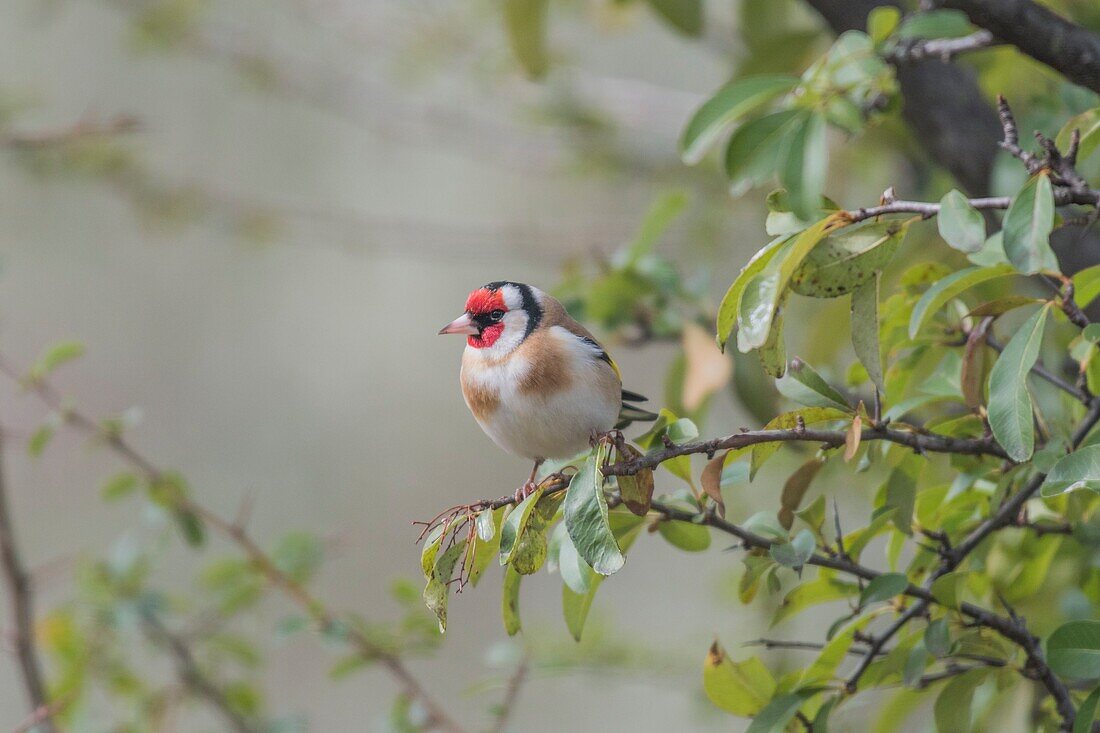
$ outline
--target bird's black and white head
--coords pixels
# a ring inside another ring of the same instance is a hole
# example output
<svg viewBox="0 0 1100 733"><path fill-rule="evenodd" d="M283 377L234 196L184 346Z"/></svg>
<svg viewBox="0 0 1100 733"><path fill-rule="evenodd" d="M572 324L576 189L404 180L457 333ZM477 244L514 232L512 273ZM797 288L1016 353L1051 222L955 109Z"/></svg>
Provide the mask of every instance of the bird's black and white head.
<svg viewBox="0 0 1100 733"><path fill-rule="evenodd" d="M499 281L490 283L470 293L467 299L465 313L440 330L440 334L462 334L467 336L468 347L477 350L488 358L502 358L519 346L538 326L543 316L542 292L526 284L507 281Z"/></svg>

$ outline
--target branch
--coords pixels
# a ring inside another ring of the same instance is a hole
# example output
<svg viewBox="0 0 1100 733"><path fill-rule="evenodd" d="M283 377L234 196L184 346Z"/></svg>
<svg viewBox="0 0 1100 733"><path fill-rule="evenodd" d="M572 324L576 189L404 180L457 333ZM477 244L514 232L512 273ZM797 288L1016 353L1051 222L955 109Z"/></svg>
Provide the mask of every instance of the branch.
<svg viewBox="0 0 1100 733"><path fill-rule="evenodd" d="M376 660L394 677L408 697L418 700L428 716L427 727L454 733L463 733L463 728L451 718L444 708L412 674L398 655L376 644L357 627L341 623L337 616L303 586L280 570L269 555L247 534L244 527L224 518L190 498L183 497L175 507L179 511L193 514L237 546L269 582L300 607L322 629L341 628L345 633L348 641L365 660ZM63 403L60 396L46 380L28 381L0 354L0 373L23 385L59 414L67 424L103 442L151 484L161 483L166 474L115 431L109 430L97 421Z"/></svg>
<svg viewBox="0 0 1100 733"><path fill-rule="evenodd" d="M1029 0L941 0L940 6L964 11L975 25L990 31L998 38L1017 47L1020 51L1054 69L1071 81L1100 93L1100 36Z"/></svg>
<svg viewBox="0 0 1100 733"><path fill-rule="evenodd" d="M67 144L81 140L133 132L141 128L137 117L129 115L119 115L104 121L98 121L90 119L82 119L69 127L53 130L31 132L5 131L0 133L0 145L15 148L41 148Z"/></svg>
<svg viewBox="0 0 1100 733"><path fill-rule="evenodd" d="M513 712L523 685L527 678L530 670L530 654L525 651L518 665L510 677L501 703L499 707L496 722L492 729L492 733L502 733L506 730L507 724Z"/></svg>
<svg viewBox="0 0 1100 733"><path fill-rule="evenodd" d="M260 727L252 724L234 708L221 689L202 672L186 641L166 628L151 610L142 614L142 624L146 634L152 642L166 649L173 658L177 675L186 689L194 695L210 704L220 715L231 730L237 733L259 733Z"/></svg>
<svg viewBox="0 0 1100 733"><path fill-rule="evenodd" d="M31 733L34 731L41 733L46 729L44 727L40 728L44 722L47 723L64 709L66 701L60 700L56 700L54 702L43 706L34 711L25 719L13 729L9 733Z"/></svg>
<svg viewBox="0 0 1100 733"><path fill-rule="evenodd" d="M58 728L52 717L55 711L50 705L34 640L33 590L31 580L21 559L15 536L4 477L2 436L0 436L0 569L3 575L3 582L11 607L12 630L21 677L32 716L39 716L37 723L43 733L58 733Z"/></svg>
<svg viewBox="0 0 1100 733"><path fill-rule="evenodd" d="M997 45L993 33L983 29L969 35L957 38L923 39L913 39L901 42L891 51L883 55L884 59L893 64L900 64L929 59L936 59L945 63L960 54L991 47Z"/></svg>

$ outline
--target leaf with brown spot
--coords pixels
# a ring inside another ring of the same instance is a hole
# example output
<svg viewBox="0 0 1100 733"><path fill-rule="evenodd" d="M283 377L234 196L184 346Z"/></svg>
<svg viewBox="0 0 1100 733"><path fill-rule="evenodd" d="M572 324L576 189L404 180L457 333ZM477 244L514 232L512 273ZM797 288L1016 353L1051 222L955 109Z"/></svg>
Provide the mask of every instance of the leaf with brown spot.
<svg viewBox="0 0 1100 733"><path fill-rule="evenodd" d="M721 491L721 477L728 452L713 457L706 465L701 475L701 484L704 491L716 504L718 516L725 518L725 506Z"/></svg>
<svg viewBox="0 0 1100 733"><path fill-rule="evenodd" d="M617 483L622 501L632 513L638 516L645 516L649 510L654 489L653 470L645 468L632 475L617 476ZM631 445L624 443L619 451L619 459L628 461L638 459L643 455Z"/></svg>
<svg viewBox="0 0 1100 733"><path fill-rule="evenodd" d="M854 418L845 436L845 449L843 457L845 462L849 462L856 454L860 446L862 430L862 416L857 413Z"/></svg>
<svg viewBox="0 0 1100 733"><path fill-rule="evenodd" d="M778 518L782 526L788 530L793 526L794 512L798 510L804 496L818 472L824 464L824 460L815 457L808 460L793 473L785 483L781 495L781 507L778 513Z"/></svg>
<svg viewBox="0 0 1100 733"><path fill-rule="evenodd" d="M686 368L683 381L682 404L685 411L692 413L703 405L710 396L727 385L732 374L732 362L718 348L713 338L701 326L689 321L683 328L683 349L686 359Z"/></svg>

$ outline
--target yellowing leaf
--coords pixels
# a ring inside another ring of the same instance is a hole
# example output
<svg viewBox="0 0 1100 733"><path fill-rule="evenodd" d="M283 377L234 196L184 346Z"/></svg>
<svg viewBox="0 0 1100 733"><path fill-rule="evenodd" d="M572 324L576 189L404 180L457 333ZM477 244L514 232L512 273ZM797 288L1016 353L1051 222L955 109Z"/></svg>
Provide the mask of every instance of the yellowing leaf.
<svg viewBox="0 0 1100 733"><path fill-rule="evenodd" d="M843 457L845 462L849 462L855 456L860 444L862 432L862 419L861 415L857 414L850 425L845 437L845 449Z"/></svg>
<svg viewBox="0 0 1100 733"><path fill-rule="evenodd" d="M740 662L732 662L720 644L716 640L708 651L704 664L703 683L705 692L712 703L721 709L738 716L751 717L760 712L771 699L776 689L776 683L770 672L756 656Z"/></svg>

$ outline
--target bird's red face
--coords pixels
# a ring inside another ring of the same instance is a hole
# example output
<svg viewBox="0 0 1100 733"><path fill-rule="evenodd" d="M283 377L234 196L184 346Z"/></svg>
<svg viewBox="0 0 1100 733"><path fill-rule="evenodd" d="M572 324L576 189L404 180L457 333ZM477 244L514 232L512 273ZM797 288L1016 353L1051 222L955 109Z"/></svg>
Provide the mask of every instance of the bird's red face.
<svg viewBox="0 0 1100 733"><path fill-rule="evenodd" d="M440 330L440 334L454 333L467 335L467 344L474 348L489 348L499 339L505 328L504 317L508 310L502 289L484 287L470 293L466 302L466 310L464 314Z"/></svg>

